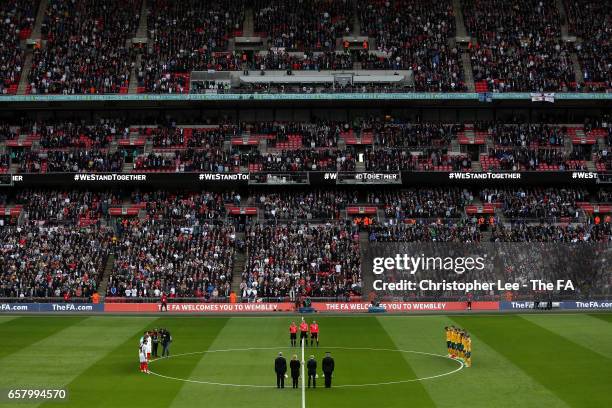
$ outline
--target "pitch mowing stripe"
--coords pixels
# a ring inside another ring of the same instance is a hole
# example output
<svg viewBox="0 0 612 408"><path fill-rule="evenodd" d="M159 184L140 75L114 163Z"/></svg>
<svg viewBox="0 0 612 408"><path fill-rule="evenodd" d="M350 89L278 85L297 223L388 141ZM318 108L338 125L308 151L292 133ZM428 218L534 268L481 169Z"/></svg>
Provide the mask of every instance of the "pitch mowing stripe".
<svg viewBox="0 0 612 408"><path fill-rule="evenodd" d="M612 313L593 313L595 314L591 314L588 316L594 317L598 319L602 320L609 323L612 323Z"/></svg>
<svg viewBox="0 0 612 408"><path fill-rule="evenodd" d="M561 316L533 315L522 317L538 325L579 345L585 347L607 359L612 363L612 344L610 339L612 339L612 324L603 320L585 314L583 315Z"/></svg>
<svg viewBox="0 0 612 408"><path fill-rule="evenodd" d="M300 391L291 389L291 380L287 379L285 390L269 389L233 389L203 384L179 383L183 386L172 402L171 407L180 408L198 406L202 400L206 401L207 406L221 408L232 406L238 407L261 408L277 407L300 408ZM222 379L226 382L238 384L247 384L254 378L252 373L261 362L260 358L266 359L268 354L270 360L269 385L275 385L275 376L272 363L277 355L276 349L262 352L238 352L203 354L176 358L177 361L184 359L195 363L190 377L181 377L196 379ZM295 316L287 316L287 319L242 319L231 318L208 348L196 347L191 351L237 349L263 347L269 347L277 345L289 345L288 327L291 319L295 320ZM175 361L161 361L154 367L159 373L169 374ZM199 319L196 334L206 331L210 319ZM292 358L288 354L289 350L282 350L288 360Z"/></svg>
<svg viewBox="0 0 612 408"><path fill-rule="evenodd" d="M505 319L482 318L475 316L471 318L457 317L452 319L461 326L465 327L498 352L502 354L538 382L553 392L569 405L575 407L595 407L612 406L612 396L609 391L609 382L612 377L612 365L600 355L582 346L572 342L519 316L509 316Z"/></svg>
<svg viewBox="0 0 612 408"><path fill-rule="evenodd" d="M434 402L420 381L407 383L361 388L340 388L324 389L307 392L307 407L312 408L342 407L351 408L367 408L379 406L389 408L412 406L417 407L435 407ZM321 340L320 353L316 353L319 365L325 349L325 345L344 347L359 347L381 349L397 349L393 340L374 316L351 316L349 317L334 317L320 318ZM372 351L357 351L349 353L340 353L331 349L332 355L336 354L336 383L364 383L363 378L377 377L376 371L386 378L390 376L398 380L418 377L413 369L400 354L376 354ZM361 360L367 353L370 366L366 366ZM374 355L380 362L370 359ZM305 353L310 354L309 348ZM415 350L410 346L408 350Z"/></svg>
<svg viewBox="0 0 612 408"><path fill-rule="evenodd" d="M196 337L192 333L193 321L185 319L159 318L149 318L148 323L139 318L124 317L123 319L106 319L111 323L121 325L124 318L129 324L129 333L121 338L121 342L117 342L106 348L105 354L67 386L71 395L70 403L61 406L76 407L129 407L166 408L183 384L171 383L139 372L138 341L144 330L164 327L169 330L175 340L171 347L171 353L179 353L197 347L206 348L225 323L226 319L211 319L207 331ZM174 367L177 373L188 375L193 367L192 363L178 364ZM161 356L161 347L158 352Z"/></svg>
<svg viewBox="0 0 612 408"><path fill-rule="evenodd" d="M6 321L0 326L0 335L2 342L0 349L0 386L4 384L3 367L3 359L11 355L29 347L69 327L80 323L87 318L83 317L49 318L50 317L31 317L27 318L21 317L16 317Z"/></svg>
<svg viewBox="0 0 612 408"><path fill-rule="evenodd" d="M437 406L443 408L471 407L475 408L506 407L510 408L535 406L542 407L566 407L568 406L553 393L536 382L502 355L489 347L477 337L473 336L475 354L473 367L464 369L453 375L422 383ZM434 353L446 354L446 349L443 327L456 323L444 316L432 316L428 319L398 319L394 316L378 316L379 321L400 349L410 347L415 350L429 350ZM415 372L420 376L430 371L430 365L436 361L413 359L411 364Z"/></svg>

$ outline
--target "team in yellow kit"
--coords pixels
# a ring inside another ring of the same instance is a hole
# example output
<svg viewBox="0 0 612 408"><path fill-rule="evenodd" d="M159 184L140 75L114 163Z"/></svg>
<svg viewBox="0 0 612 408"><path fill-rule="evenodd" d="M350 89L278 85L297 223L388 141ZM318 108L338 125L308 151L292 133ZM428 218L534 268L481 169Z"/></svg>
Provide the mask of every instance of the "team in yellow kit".
<svg viewBox="0 0 612 408"><path fill-rule="evenodd" d="M446 338L448 354L451 358L457 358L463 361L467 368L472 366L472 344L470 335L466 330L452 326L448 327L445 327Z"/></svg>

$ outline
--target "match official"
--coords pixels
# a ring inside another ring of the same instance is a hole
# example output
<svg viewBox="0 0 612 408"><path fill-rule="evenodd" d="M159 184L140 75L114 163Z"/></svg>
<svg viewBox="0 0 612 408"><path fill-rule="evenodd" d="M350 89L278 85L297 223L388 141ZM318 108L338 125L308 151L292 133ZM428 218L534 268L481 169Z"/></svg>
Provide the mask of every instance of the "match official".
<svg viewBox="0 0 612 408"><path fill-rule="evenodd" d="M314 355L311 355L307 363L308 379L308 388L312 387L311 386L311 379L313 388L316 388L316 375L317 363L314 357Z"/></svg>
<svg viewBox="0 0 612 408"><path fill-rule="evenodd" d="M326 356L323 358L322 363L322 369L324 374L325 380L325 388L331 388L332 378L332 374L334 370L335 366L334 359L331 357L329 352L326 352Z"/></svg>
<svg viewBox="0 0 612 408"><path fill-rule="evenodd" d="M297 355L293 355L293 357L291 361L290 362L290 368L292 380L292 388L298 388L298 381L300 376L300 372L301 364L297 357Z"/></svg>
<svg viewBox="0 0 612 408"><path fill-rule="evenodd" d="M284 383L285 375L287 371L287 366L286 359L282 356L282 352L279 352L278 356L275 360L275 369L277 380L277 388L284 388Z"/></svg>

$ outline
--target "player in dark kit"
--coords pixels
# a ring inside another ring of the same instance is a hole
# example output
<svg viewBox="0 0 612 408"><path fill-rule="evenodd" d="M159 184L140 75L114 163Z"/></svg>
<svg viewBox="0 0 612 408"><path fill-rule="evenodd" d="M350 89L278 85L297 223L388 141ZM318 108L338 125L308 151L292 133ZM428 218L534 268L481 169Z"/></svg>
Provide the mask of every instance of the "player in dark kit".
<svg viewBox="0 0 612 408"><path fill-rule="evenodd" d="M281 352L279 352L278 356L275 360L275 370L277 381L277 388L284 388L284 383L285 375L287 371L287 366L286 359L283 357Z"/></svg>
<svg viewBox="0 0 612 408"><path fill-rule="evenodd" d="M296 346L297 338L297 331L298 329L296 324L294 323L296 322L292 322L289 329L290 333L290 338L291 346L294 347Z"/></svg>
<svg viewBox="0 0 612 408"><path fill-rule="evenodd" d="M292 380L292 388L298 388L298 382L300 374L301 363L300 362L297 358L297 354L296 356L295 354L290 362L290 368Z"/></svg>
<svg viewBox="0 0 612 408"><path fill-rule="evenodd" d="M324 374L325 380L325 388L331 388L332 378L332 374L335 368L335 363L333 358L331 357L329 352L326 352L326 356L323 358L322 363L322 369Z"/></svg>

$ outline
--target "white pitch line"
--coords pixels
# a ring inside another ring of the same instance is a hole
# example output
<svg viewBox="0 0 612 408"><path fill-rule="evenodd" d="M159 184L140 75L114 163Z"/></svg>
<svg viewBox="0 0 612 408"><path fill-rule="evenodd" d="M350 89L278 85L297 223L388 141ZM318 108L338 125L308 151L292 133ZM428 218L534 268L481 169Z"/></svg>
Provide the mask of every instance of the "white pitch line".
<svg viewBox="0 0 612 408"><path fill-rule="evenodd" d="M418 354L447 359L455 362L460 365L457 369L444 373L436 375L412 379L375 383L334 385L335 388L364 387L390 385L422 381L443 377L456 373L466 367L463 362L445 355L411 350L387 349L359 347L346 347L332 346L325 348L330 349L344 350L365 351L375 351L396 352ZM275 388L275 386L269 385L236 384L186 379L163 375L150 370L150 374L167 379L192 383L221 386L249 388ZM162 357L149 361L152 363L161 360L184 356L209 353L232 352L267 350L290 349L284 345L279 347L266 347L235 349L226 349L199 351L172 355L168 357ZM304 360L304 344L302 340L302 360ZM304 385L304 378L302 375L302 386L303 392L305 392ZM302 400L302 407L305 408L305 394ZM304 373L304 368L302 363L302 374Z"/></svg>
<svg viewBox="0 0 612 408"><path fill-rule="evenodd" d="M305 378L304 374L305 370L304 367L305 363L304 356L304 340L302 337L301 342L301 358L302 362L301 364L302 384L302 408L305 408L306 406L305 384Z"/></svg>

